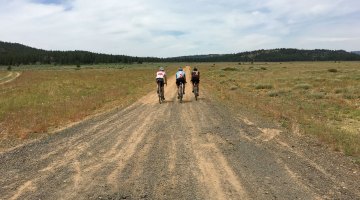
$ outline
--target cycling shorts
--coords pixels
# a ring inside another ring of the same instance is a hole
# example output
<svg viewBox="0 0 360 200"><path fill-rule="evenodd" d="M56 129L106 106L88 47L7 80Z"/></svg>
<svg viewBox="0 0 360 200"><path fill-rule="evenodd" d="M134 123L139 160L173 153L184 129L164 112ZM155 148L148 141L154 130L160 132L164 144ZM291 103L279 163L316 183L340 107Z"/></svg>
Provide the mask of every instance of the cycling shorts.
<svg viewBox="0 0 360 200"><path fill-rule="evenodd" d="M199 84L200 80L196 78L194 78L190 81L194 84L196 83Z"/></svg>
<svg viewBox="0 0 360 200"><path fill-rule="evenodd" d="M176 85L179 86L180 84L181 83L186 84L186 82L184 78L179 78L177 79L176 80Z"/></svg>
<svg viewBox="0 0 360 200"><path fill-rule="evenodd" d="M164 79L162 78L158 78L157 77L156 82L161 84L160 85L162 88L164 85Z"/></svg>

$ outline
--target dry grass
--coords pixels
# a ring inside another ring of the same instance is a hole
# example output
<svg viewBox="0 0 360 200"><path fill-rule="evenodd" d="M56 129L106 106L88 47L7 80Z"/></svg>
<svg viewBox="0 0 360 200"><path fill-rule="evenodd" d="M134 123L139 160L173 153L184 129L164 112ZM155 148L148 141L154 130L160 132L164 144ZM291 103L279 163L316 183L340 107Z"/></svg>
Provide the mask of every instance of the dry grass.
<svg viewBox="0 0 360 200"><path fill-rule="evenodd" d="M0 79L1 79L8 75L10 73L8 71L0 70Z"/></svg>
<svg viewBox="0 0 360 200"><path fill-rule="evenodd" d="M336 150L340 150L349 155L360 156L360 62L344 62L340 63L326 62L299 62L297 63L273 63L263 64L259 63L238 65L237 63L220 63L215 66L205 65L199 69L203 69L203 86L208 87L224 102L230 105L251 109L256 112L275 119L285 127L291 129L295 124L300 126L302 133L307 134L315 135L321 140L330 145ZM228 89L235 85L238 86L236 90ZM233 69L237 69L228 71L222 69ZM266 70L260 70L266 67Z"/></svg>
<svg viewBox="0 0 360 200"><path fill-rule="evenodd" d="M16 73L5 71L1 71L0 69L0 84L4 83L14 78L15 76L16 78Z"/></svg>
<svg viewBox="0 0 360 200"><path fill-rule="evenodd" d="M154 89L155 85L154 78L158 65L155 64L147 66L117 69L107 68L73 70L75 69L57 70L52 69L44 70L31 70L23 71L21 76L12 82L0 85L0 146L4 147L9 146L3 142L32 137L37 137L51 130L83 119L87 116L116 107L124 107L132 103L142 96ZM0 77L8 73L4 71L0 71Z"/></svg>

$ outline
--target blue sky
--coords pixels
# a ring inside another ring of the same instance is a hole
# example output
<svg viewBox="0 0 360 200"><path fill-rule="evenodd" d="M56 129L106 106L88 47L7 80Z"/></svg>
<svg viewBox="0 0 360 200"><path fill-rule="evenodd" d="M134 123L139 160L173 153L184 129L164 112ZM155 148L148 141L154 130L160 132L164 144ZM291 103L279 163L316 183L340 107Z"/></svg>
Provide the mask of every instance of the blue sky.
<svg viewBox="0 0 360 200"><path fill-rule="evenodd" d="M165 57L200 54L225 53L234 53L260 49L283 48L296 48L309 49L322 48L329 49L360 50L360 0L303 0L299 1L285 0L186 0L179 1L165 0L63 0L0 0L0 41L16 42L35 47L50 50L85 50L102 53L121 54L136 56L152 56Z"/></svg>
<svg viewBox="0 0 360 200"><path fill-rule="evenodd" d="M34 3L49 4L61 4L65 1L61 0L33 0Z"/></svg>

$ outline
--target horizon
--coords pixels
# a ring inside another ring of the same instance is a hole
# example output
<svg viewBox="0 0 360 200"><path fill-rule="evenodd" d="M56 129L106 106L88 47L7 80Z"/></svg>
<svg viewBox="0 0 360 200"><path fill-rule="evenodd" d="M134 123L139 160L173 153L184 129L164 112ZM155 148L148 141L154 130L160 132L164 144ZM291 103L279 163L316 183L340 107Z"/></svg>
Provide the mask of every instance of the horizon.
<svg viewBox="0 0 360 200"><path fill-rule="evenodd" d="M211 0L202 0L175 2L156 0L150 2L143 0L136 0L129 2L110 0L101 1L69 0L0 0L0 25L3 29L0 33L0 40L23 44L35 48L54 51L70 51L79 50L97 53L143 57L163 57L163 58L193 55L230 54L263 49L291 48L308 50L313 49L344 50L348 52L359 51L360 41L360 2L353 0L338 0L331 2L326 0L293 2L289 0L270 0L266 2L259 0L249 2L241 0L228 0L220 2Z"/></svg>
<svg viewBox="0 0 360 200"><path fill-rule="evenodd" d="M167 58L186 57L199 56L216 55L220 55L239 54L249 52L259 51L264 50L264 51L280 49L292 49L308 51L318 50L333 51L344 51L349 53L360 52L360 50L358 51L348 51L341 49L308 49L290 48L278 48L274 49L258 49L250 51L246 51L229 53L220 53L214 54L216 53L202 54L186 55L182 55L170 57L162 57L144 56L140 56L126 55L122 54L125 56L136 57L146 57L161 58L167 59ZM26 45L27 44L9 42L0 40L0 42L15 44L17 44L32 48L39 49L37 50L52 51L64 51L62 52L71 51L83 51L98 54L105 54L107 53L101 53L97 52L87 51L79 49L73 50L58 50L52 49L54 50L44 49L40 49ZM106 54L109 55L112 55L116 56L121 54L108 54Z"/></svg>

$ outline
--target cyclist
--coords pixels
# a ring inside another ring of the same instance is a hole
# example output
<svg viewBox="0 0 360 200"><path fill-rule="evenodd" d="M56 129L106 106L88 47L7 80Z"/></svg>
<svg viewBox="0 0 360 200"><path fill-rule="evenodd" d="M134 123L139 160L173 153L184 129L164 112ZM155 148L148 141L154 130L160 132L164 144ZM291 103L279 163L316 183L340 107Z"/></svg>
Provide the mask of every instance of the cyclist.
<svg viewBox="0 0 360 200"><path fill-rule="evenodd" d="M196 67L195 66L191 74L192 90L193 93L194 91L194 85L197 84L198 84L198 92L199 90L200 74L200 73Z"/></svg>
<svg viewBox="0 0 360 200"><path fill-rule="evenodd" d="M176 82L177 88L179 91L179 87L180 83L183 83L183 94L185 94L185 89L186 79L186 75L182 68L180 67L176 73ZM179 99L179 96L178 97Z"/></svg>
<svg viewBox="0 0 360 200"><path fill-rule="evenodd" d="M166 73L163 67L160 67L158 72L156 74L156 80L157 84L160 83L160 86L163 90L163 94L164 96L164 84L168 85L167 84L167 78ZM163 96L162 99L165 100L165 97ZM158 90L157 92L159 92Z"/></svg>

